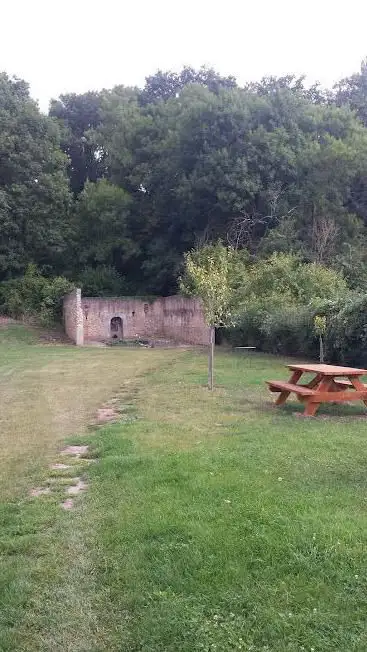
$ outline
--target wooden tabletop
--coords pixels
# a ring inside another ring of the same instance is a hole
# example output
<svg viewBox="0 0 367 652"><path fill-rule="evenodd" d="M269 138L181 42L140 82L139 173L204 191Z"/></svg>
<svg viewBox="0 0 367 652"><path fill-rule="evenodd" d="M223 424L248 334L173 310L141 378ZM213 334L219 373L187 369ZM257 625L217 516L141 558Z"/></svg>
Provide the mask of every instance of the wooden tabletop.
<svg viewBox="0 0 367 652"><path fill-rule="evenodd" d="M358 376L367 375L367 370L355 368L338 366L323 364L297 364L295 365L287 365L289 369L297 371L309 372L319 374L326 376Z"/></svg>

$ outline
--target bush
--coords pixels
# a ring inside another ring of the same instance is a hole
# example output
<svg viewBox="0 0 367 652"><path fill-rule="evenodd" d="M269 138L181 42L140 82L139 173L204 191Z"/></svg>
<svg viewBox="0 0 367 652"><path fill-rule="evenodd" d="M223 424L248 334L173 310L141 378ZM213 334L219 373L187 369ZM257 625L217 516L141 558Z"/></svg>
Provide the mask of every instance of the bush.
<svg viewBox="0 0 367 652"><path fill-rule="evenodd" d="M341 363L361 367L367 367L367 296L352 296L335 312L329 318L326 340L326 345L332 359Z"/></svg>
<svg viewBox="0 0 367 652"><path fill-rule="evenodd" d="M301 355L306 357L319 358L319 341L315 329L315 316L326 317L325 352L325 361L367 368L367 297L351 292L348 297L337 300L326 301L316 306L286 306L266 312L262 309L249 309L240 317L236 326L226 332L227 339L235 346L254 346L266 352L277 354Z"/></svg>
<svg viewBox="0 0 367 652"><path fill-rule="evenodd" d="M0 288L0 296L1 308L4 313L14 318L35 317L38 321L44 325L49 325L56 321L60 321L62 312L62 300L63 296L72 290L74 286L65 277L59 277L49 278L41 275L41 274L35 265L29 265L24 276L19 278L3 282Z"/></svg>
<svg viewBox="0 0 367 652"><path fill-rule="evenodd" d="M284 306L298 305L299 306L316 305L321 302L328 300L342 297L347 295L349 291L346 281L341 273L316 263L303 263L299 257L293 255L276 253L266 260L259 260L248 267L244 276L242 299L245 310L253 305L257 305L267 311L272 311L276 309L283 310Z"/></svg>
<svg viewBox="0 0 367 652"><path fill-rule="evenodd" d="M327 332L325 336L327 347L326 355L329 361L342 356L341 345L337 345L330 329L335 317L345 306L356 298L348 287L343 275L339 272L315 263L303 263L298 256L277 253L264 260L260 260L251 264L246 261L244 271L239 277L241 282L236 290L240 297L243 308L235 327L227 330L226 337L235 346L254 346L266 352L319 357L319 338L315 330L315 316L327 318Z"/></svg>
<svg viewBox="0 0 367 652"><path fill-rule="evenodd" d="M301 354L307 356L314 356L318 354L318 339L315 334L313 325L314 313L314 309L307 307L289 306L275 312L267 314L261 325L261 329L264 339L263 347L267 352L294 355Z"/></svg>
<svg viewBox="0 0 367 652"><path fill-rule="evenodd" d="M263 351L276 354L302 354L306 356L313 356L318 354L318 339L314 332L313 323L315 309L306 306L285 306L281 309L278 308L271 312L260 310L250 309L241 316L236 326L227 332L227 337L234 346L254 346Z"/></svg>
<svg viewBox="0 0 367 652"><path fill-rule="evenodd" d="M224 329L224 336L227 341L234 346L255 346L263 351L265 339L261 329L261 324L264 318L264 312L255 307L250 308L243 313L237 318L235 326Z"/></svg>

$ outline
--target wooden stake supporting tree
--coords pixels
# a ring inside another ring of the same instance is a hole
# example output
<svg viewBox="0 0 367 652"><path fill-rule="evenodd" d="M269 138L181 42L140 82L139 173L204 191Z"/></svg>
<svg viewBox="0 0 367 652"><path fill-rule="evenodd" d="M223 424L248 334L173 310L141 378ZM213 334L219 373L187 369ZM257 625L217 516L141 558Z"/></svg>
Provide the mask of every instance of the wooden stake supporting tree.
<svg viewBox="0 0 367 652"><path fill-rule="evenodd" d="M215 328L232 325L233 321L235 297L233 287L234 265L235 250L225 247L220 241L189 252L185 256L185 271L180 283L181 291L187 295L199 297L202 301L205 318L210 330L209 343L208 370L208 388L213 391L214 383L214 362Z"/></svg>

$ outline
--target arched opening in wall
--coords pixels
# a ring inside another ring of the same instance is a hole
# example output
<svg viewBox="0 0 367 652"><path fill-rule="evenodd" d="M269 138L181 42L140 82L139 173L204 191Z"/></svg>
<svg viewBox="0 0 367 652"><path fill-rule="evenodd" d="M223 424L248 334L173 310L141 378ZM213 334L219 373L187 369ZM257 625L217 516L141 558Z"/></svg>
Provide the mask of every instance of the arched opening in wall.
<svg viewBox="0 0 367 652"><path fill-rule="evenodd" d="M117 339L122 340L123 338L123 325L121 317L113 317L110 322L110 335L112 339Z"/></svg>

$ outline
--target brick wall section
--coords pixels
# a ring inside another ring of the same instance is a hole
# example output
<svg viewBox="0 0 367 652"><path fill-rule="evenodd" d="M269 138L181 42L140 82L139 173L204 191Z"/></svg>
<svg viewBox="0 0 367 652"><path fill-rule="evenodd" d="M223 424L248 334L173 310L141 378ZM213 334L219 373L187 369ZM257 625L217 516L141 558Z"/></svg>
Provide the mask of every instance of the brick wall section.
<svg viewBox="0 0 367 652"><path fill-rule="evenodd" d="M63 298L63 312L64 328L66 333L71 340L74 341L77 346L82 346L84 342L84 330L83 326L84 317L82 309L81 296L81 289L75 289Z"/></svg>
<svg viewBox="0 0 367 652"><path fill-rule="evenodd" d="M107 298L101 298L81 297L81 306L84 337L84 341L108 340L111 336L111 318L120 317L122 324L122 339L133 339L137 337L160 337L183 343L198 344L207 344L209 340L209 330L205 323L201 305L199 300L175 296L173 297L160 298L151 303L139 299ZM65 328L73 319L73 315L78 315L79 311L69 299L70 295L64 300ZM75 341L71 334L74 327L69 325L67 334Z"/></svg>

